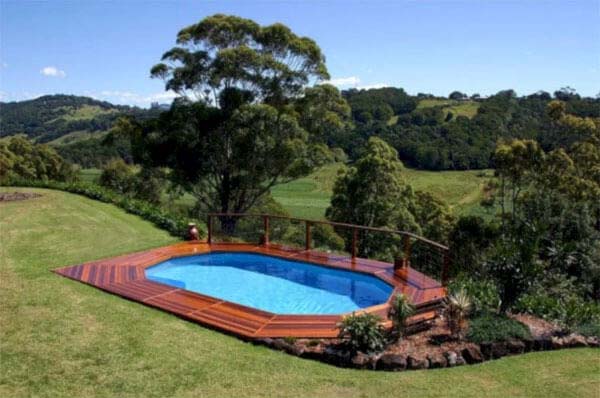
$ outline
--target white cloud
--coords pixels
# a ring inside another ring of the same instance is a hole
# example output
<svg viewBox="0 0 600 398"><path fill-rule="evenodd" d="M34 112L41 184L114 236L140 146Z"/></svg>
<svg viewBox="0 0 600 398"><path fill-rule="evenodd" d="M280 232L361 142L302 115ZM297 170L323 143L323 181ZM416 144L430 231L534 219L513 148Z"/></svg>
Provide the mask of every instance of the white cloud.
<svg viewBox="0 0 600 398"><path fill-rule="evenodd" d="M390 87L390 85L386 83L373 83L375 84L361 85L360 85L355 88L360 89L366 89L364 90L373 89L386 87Z"/></svg>
<svg viewBox="0 0 600 398"><path fill-rule="evenodd" d="M45 76L62 78L66 77L66 75L65 71L59 69L53 66L47 66L40 70L41 74Z"/></svg>
<svg viewBox="0 0 600 398"><path fill-rule="evenodd" d="M146 95L144 95L129 91L109 90L105 90L97 94L89 93L88 95L94 98L115 102L141 106L145 105L149 105L153 102L170 102L175 98L179 96L176 93L171 91L155 93Z"/></svg>
<svg viewBox="0 0 600 398"><path fill-rule="evenodd" d="M360 78L356 76L352 76L348 77L336 78L323 82L329 84L336 86L355 86L359 84L360 82Z"/></svg>
<svg viewBox="0 0 600 398"><path fill-rule="evenodd" d="M357 89L370 89L386 87L390 85L386 83L361 84L361 79L357 76L352 76L348 77L336 78L324 82L324 83L331 84L338 87L346 87L351 86Z"/></svg>

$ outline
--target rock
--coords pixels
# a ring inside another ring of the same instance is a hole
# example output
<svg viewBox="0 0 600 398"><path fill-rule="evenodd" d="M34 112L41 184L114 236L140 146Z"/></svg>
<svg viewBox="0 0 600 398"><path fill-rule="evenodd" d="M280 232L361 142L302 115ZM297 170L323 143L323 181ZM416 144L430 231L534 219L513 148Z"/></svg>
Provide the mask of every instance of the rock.
<svg viewBox="0 0 600 398"><path fill-rule="evenodd" d="M452 351L448 351L443 355L446 357L448 366L450 367L457 366L458 364L458 355L456 352Z"/></svg>
<svg viewBox="0 0 600 398"><path fill-rule="evenodd" d="M406 357L398 354L383 354L378 360L376 364L376 369L387 370L391 370L395 371L402 370L406 369L407 363Z"/></svg>
<svg viewBox="0 0 600 398"><path fill-rule="evenodd" d="M363 369L369 367L370 361L371 363L371 358L366 354L361 352L357 352L351 359L351 363L353 367Z"/></svg>
<svg viewBox="0 0 600 398"><path fill-rule="evenodd" d="M600 347L600 341L597 337L593 336L591 336L586 338L586 343L591 347Z"/></svg>
<svg viewBox="0 0 600 398"><path fill-rule="evenodd" d="M581 335L576 334L572 334L564 339L567 346L572 347L587 347L588 345L586 339Z"/></svg>
<svg viewBox="0 0 600 398"><path fill-rule="evenodd" d="M465 359L459 354L457 354L456 362L456 366L458 366L465 365L466 363Z"/></svg>
<svg viewBox="0 0 600 398"><path fill-rule="evenodd" d="M553 336L552 338L551 336L551 348L554 349L560 349L565 348L565 340L562 338Z"/></svg>
<svg viewBox="0 0 600 398"><path fill-rule="evenodd" d="M416 370L421 369L427 369L429 365L429 361L425 358L418 358L411 356L409 356L407 362L408 368Z"/></svg>
<svg viewBox="0 0 600 398"><path fill-rule="evenodd" d="M525 350L525 343L519 340L514 339L510 339L506 344L508 352L511 354L522 354Z"/></svg>
<svg viewBox="0 0 600 398"><path fill-rule="evenodd" d="M486 342L480 344L480 350L482 354L484 359L487 360L493 359L492 352L492 343Z"/></svg>
<svg viewBox="0 0 600 398"><path fill-rule="evenodd" d="M284 351L289 352L293 351L293 345L289 343L282 339L275 339L273 340L272 341L272 347Z"/></svg>
<svg viewBox="0 0 600 398"><path fill-rule="evenodd" d="M533 344L533 350L537 351L541 351L550 350L552 347L552 342L551 338L543 336L534 339Z"/></svg>
<svg viewBox="0 0 600 398"><path fill-rule="evenodd" d="M479 363L484 361L484 357L479 347L475 346L467 346L461 351L461 355L468 364Z"/></svg>
<svg viewBox="0 0 600 398"><path fill-rule="evenodd" d="M324 351L324 359L328 362L335 365L340 366L346 366L350 363L351 355L349 351L344 349L339 348L334 346L327 346Z"/></svg>
<svg viewBox="0 0 600 398"><path fill-rule="evenodd" d="M443 354L430 354L432 355L428 355L429 367L430 368L443 368L448 366L448 362L446 358Z"/></svg>
<svg viewBox="0 0 600 398"><path fill-rule="evenodd" d="M534 342L534 340L530 338L528 338L521 341L524 343L524 352L529 352L533 350Z"/></svg>
<svg viewBox="0 0 600 398"><path fill-rule="evenodd" d="M492 358L495 359L500 358L507 355L508 354L508 350L507 345L505 342L493 342L491 346L491 350Z"/></svg>

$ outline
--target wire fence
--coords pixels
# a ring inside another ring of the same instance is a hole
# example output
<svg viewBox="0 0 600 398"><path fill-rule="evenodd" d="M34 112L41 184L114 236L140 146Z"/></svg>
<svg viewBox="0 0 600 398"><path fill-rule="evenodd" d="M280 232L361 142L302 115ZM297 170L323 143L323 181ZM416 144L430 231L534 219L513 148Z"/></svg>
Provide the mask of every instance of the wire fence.
<svg viewBox="0 0 600 398"><path fill-rule="evenodd" d="M207 222L209 243L228 242L255 242L262 245L277 245L295 248L302 250L313 250L344 255L354 258L364 258L394 263L396 267L410 267L440 281L445 285L449 276L450 260L448 247L420 236L408 232L319 220L312 220L265 214L225 213L209 213Z"/></svg>

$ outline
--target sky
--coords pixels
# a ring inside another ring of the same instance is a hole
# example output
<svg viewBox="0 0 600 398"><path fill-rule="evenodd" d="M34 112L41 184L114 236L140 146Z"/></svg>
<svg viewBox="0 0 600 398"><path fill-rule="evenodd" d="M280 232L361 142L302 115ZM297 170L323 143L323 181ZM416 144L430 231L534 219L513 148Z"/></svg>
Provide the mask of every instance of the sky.
<svg viewBox="0 0 600 398"><path fill-rule="evenodd" d="M0 0L0 101L23 100L56 93L84 95L116 103L147 107L152 102L169 103L174 95L164 91L164 82L149 78L149 71L165 51L174 46L177 31L215 13L233 14L252 19L263 25L279 22L286 24L297 34L313 38L325 54L332 83L341 89L389 86L401 87L411 94L424 93L447 95L455 89L470 94L489 95L510 87L521 95L543 90L551 92L566 86L574 87L581 95L596 96L600 91L600 0L545 1L541 0L502 1L482 0L361 1L345 0L297 1L269 0L224 1L86 0Z"/></svg>

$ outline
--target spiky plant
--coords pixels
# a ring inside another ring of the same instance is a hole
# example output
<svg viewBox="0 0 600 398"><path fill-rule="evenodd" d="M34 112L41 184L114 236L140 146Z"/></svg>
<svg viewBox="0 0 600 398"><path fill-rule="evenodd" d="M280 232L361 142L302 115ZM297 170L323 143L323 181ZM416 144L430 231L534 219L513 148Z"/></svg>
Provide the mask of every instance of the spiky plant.
<svg viewBox="0 0 600 398"><path fill-rule="evenodd" d="M390 312L390 316L392 319L394 327L398 334L398 337L401 338L405 333L407 324L407 320L415 313L415 308L406 295L399 293L394 298L392 303L392 307Z"/></svg>
<svg viewBox="0 0 600 398"><path fill-rule="evenodd" d="M472 301L468 294L462 289L461 289L447 296L444 303L444 314L451 333L452 337L459 339L464 338L464 334L466 330L468 316L472 308Z"/></svg>

